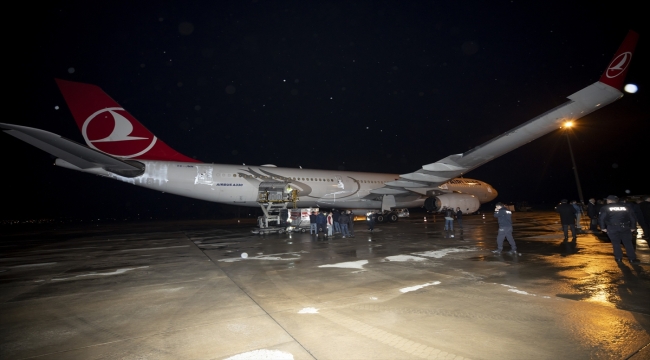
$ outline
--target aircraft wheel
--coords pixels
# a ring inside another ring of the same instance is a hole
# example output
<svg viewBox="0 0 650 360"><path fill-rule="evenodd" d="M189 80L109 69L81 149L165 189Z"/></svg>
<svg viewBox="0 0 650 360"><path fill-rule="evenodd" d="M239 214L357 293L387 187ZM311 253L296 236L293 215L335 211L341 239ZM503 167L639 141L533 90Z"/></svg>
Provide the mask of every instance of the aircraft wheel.
<svg viewBox="0 0 650 360"><path fill-rule="evenodd" d="M306 232L306 228L305 230L304 228L300 230L303 234L304 233Z"/></svg>
<svg viewBox="0 0 650 360"><path fill-rule="evenodd" d="M282 234L286 231L284 229L280 229L278 232L280 234Z"/></svg>
<svg viewBox="0 0 650 360"><path fill-rule="evenodd" d="M379 214L378 216L377 214L377 222L381 223L385 221L385 218L383 214Z"/></svg>
<svg viewBox="0 0 650 360"><path fill-rule="evenodd" d="M394 213L390 213L388 216L388 220L391 222L397 222L399 218L398 215Z"/></svg>

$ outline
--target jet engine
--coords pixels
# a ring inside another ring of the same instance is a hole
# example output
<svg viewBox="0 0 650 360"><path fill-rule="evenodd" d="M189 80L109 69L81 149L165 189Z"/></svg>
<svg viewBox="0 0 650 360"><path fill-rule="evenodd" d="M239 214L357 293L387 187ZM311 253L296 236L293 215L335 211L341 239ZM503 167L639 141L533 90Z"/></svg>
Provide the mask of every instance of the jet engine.
<svg viewBox="0 0 650 360"><path fill-rule="evenodd" d="M427 210L436 212L446 207L454 209L459 208L465 214L473 213L479 209L480 205L478 198L473 195L457 193L445 194L427 198L425 201L424 205Z"/></svg>

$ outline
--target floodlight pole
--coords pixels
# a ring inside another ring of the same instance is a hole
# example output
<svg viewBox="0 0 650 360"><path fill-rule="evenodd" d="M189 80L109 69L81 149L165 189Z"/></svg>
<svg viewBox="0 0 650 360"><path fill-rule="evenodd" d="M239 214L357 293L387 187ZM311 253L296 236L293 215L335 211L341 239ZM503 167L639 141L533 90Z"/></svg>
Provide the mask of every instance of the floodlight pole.
<svg viewBox="0 0 650 360"><path fill-rule="evenodd" d="M575 177L578 191L579 199L581 204L584 204L584 200L581 188L580 182L576 165L569 137L569 128L565 128L565 133L567 140L568 144L574 172Z"/></svg>

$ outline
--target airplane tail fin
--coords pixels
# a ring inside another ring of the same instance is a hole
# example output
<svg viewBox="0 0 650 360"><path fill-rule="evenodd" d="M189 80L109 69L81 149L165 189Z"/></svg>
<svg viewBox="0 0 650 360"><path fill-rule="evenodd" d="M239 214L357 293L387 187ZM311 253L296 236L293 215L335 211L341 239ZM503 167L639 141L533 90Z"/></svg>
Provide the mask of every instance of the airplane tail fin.
<svg viewBox="0 0 650 360"><path fill-rule="evenodd" d="M614 56L608 67L601 77L599 81L621 91L623 87L624 80L627 73L628 67L631 61L634 50L638 40L639 35L635 31L630 30Z"/></svg>
<svg viewBox="0 0 650 360"><path fill-rule="evenodd" d="M157 160L187 162L199 162L174 150L154 135L99 87L94 85L57 79L55 79L60 90L88 146L94 149L119 158L128 159Z"/></svg>

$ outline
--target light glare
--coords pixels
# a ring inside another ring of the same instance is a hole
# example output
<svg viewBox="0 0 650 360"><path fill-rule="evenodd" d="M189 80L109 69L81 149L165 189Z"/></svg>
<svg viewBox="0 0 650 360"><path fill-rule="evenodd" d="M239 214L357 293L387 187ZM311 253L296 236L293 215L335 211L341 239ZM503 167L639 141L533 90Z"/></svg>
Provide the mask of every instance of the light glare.
<svg viewBox="0 0 650 360"><path fill-rule="evenodd" d="M627 84L626 86L625 84L624 91L625 91L629 93L636 93L638 91L638 87L634 84Z"/></svg>

